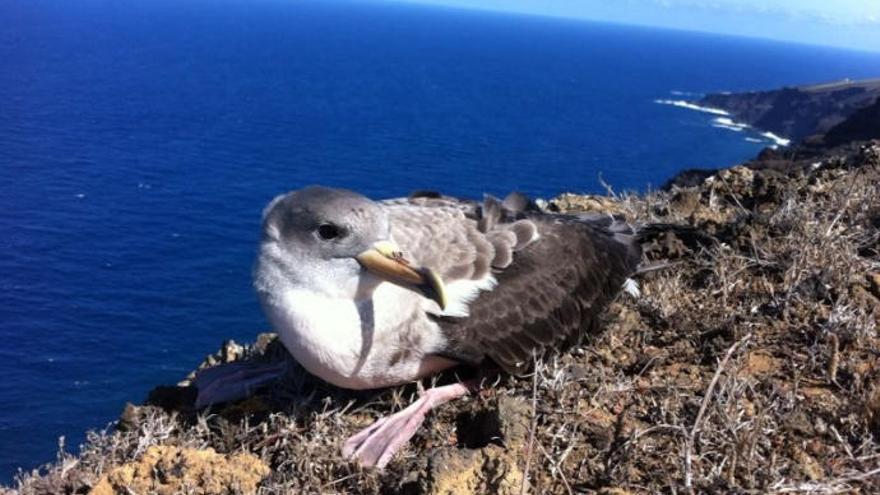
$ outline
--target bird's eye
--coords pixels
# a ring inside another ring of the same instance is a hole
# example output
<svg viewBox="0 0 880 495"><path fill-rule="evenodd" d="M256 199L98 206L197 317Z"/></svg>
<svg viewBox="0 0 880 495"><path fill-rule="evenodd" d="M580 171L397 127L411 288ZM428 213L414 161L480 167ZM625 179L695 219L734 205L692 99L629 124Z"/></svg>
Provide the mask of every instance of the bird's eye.
<svg viewBox="0 0 880 495"><path fill-rule="evenodd" d="M327 240L331 240L336 238L340 236L341 232L340 228L334 225L330 224L321 224L317 230L318 234L322 239Z"/></svg>

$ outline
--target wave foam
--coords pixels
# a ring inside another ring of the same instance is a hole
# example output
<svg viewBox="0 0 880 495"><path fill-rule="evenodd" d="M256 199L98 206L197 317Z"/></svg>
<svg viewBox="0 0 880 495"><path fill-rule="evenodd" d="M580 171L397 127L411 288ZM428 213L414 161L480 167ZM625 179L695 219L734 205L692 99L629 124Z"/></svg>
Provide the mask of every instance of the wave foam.
<svg viewBox="0 0 880 495"><path fill-rule="evenodd" d="M653 102L660 104L669 105L712 114L725 116L730 115L727 111L717 108L700 106L685 100L658 99Z"/></svg>
<svg viewBox="0 0 880 495"><path fill-rule="evenodd" d="M730 118L726 117L719 117L713 120L713 127L721 128L726 129L737 132L740 132L750 127L748 124L741 123L737 122Z"/></svg>
<svg viewBox="0 0 880 495"><path fill-rule="evenodd" d="M725 129L736 132L741 132L745 129L744 128L739 126L734 126L719 124L713 124L712 127L718 128Z"/></svg>
<svg viewBox="0 0 880 495"><path fill-rule="evenodd" d="M787 139L768 131L761 134L763 136L775 142L779 146L787 146L791 143L791 139Z"/></svg>
<svg viewBox="0 0 880 495"><path fill-rule="evenodd" d="M720 117L713 120L718 124L731 127L741 128L745 128L750 127L748 124L742 123L737 122L729 118L725 117Z"/></svg>
<svg viewBox="0 0 880 495"><path fill-rule="evenodd" d="M737 122L730 118L730 113L722 109L710 107L701 106L685 100L656 99L655 103L674 106L721 116L713 119L713 127L725 129L736 132L741 132L752 127L747 124ZM774 143L772 147L787 146L791 143L791 140L777 135L768 131L760 134L761 136L770 140ZM762 142L762 140L755 138L745 138L751 142ZM681 93L673 91L673 94Z"/></svg>

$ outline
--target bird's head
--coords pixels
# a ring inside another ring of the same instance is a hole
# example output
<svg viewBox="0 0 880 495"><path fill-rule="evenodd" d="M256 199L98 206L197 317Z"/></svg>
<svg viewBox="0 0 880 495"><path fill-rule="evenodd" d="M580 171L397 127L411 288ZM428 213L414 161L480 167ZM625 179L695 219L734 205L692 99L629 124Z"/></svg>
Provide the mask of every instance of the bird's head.
<svg viewBox="0 0 880 495"><path fill-rule="evenodd" d="M358 299L368 297L379 283L386 281L415 290L445 306L444 289L439 277L428 268L412 266L391 238L389 217L386 210L379 204L362 195L346 190L312 186L278 196L268 204L263 213L261 246L255 274L255 285L258 291L272 292L283 287L293 286L314 291L330 297Z"/></svg>

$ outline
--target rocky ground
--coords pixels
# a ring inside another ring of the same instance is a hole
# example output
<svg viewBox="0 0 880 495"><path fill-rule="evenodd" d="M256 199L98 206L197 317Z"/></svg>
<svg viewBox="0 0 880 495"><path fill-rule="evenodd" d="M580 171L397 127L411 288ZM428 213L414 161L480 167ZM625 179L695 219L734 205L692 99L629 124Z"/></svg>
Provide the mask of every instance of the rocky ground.
<svg viewBox="0 0 880 495"><path fill-rule="evenodd" d="M639 223L675 224L684 228L658 230L645 248L645 262L658 269L640 275L641 297L621 296L608 311L604 328L571 351L537 363L534 373L521 378L499 377L479 395L444 406L426 422L409 447L382 472L363 470L339 456L341 441L382 415L403 408L419 393L415 385L369 393L348 392L324 385L295 367L286 380L245 401L199 413L191 409L193 390L185 386L157 388L145 405L126 407L115 430L92 433L78 457L60 452L56 463L20 477L13 491L24 493L423 493L446 494L487 493L880 493L880 335L880 141L831 151L785 167L732 168L668 190L641 196L560 196L547 206L562 211L613 211ZM263 334L252 347L228 343L203 365L242 359L285 360L286 354L271 334Z"/></svg>

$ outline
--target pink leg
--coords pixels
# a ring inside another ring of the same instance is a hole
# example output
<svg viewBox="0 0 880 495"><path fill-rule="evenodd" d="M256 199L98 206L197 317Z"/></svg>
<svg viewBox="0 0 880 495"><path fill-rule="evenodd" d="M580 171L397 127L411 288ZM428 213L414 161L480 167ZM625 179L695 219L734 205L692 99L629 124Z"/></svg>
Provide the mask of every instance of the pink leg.
<svg viewBox="0 0 880 495"><path fill-rule="evenodd" d="M449 401L462 397L470 392L474 386L466 383L458 383L426 390L419 399L405 409L394 414L380 419L372 425L346 440L342 450L343 457L357 459L362 466L384 468L396 452L409 441L418 429L431 409Z"/></svg>

